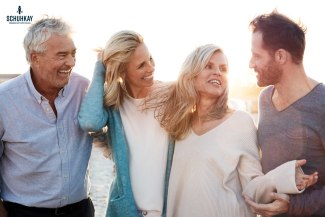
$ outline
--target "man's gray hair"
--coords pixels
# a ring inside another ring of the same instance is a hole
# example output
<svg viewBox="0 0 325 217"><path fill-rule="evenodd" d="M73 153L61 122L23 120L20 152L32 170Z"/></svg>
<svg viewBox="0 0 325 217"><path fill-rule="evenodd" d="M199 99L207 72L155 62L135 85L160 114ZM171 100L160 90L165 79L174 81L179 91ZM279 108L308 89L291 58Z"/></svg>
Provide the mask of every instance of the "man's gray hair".
<svg viewBox="0 0 325 217"><path fill-rule="evenodd" d="M52 18L46 17L37 21L31 25L28 29L28 31L24 39L24 47L26 55L26 58L29 63L31 63L31 53L33 52L40 53L44 53L47 49L45 45L44 47L44 42L45 42L50 38L52 34L67 35L71 34L72 33L72 29L70 25L69 25L60 18Z"/></svg>

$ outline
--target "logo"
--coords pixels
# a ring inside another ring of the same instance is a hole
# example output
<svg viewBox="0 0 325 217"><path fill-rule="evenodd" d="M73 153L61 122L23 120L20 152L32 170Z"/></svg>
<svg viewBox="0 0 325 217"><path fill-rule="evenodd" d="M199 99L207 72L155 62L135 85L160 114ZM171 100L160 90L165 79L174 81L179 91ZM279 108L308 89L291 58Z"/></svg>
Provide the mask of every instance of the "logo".
<svg viewBox="0 0 325 217"><path fill-rule="evenodd" d="M16 12L20 15L23 11L21 10L21 6L18 6L18 11Z"/></svg>
<svg viewBox="0 0 325 217"><path fill-rule="evenodd" d="M6 16L6 19L9 24L30 24L32 22L33 16L29 15L20 15L23 14L23 11L21 6L18 6L17 9L16 13L19 15L10 15Z"/></svg>

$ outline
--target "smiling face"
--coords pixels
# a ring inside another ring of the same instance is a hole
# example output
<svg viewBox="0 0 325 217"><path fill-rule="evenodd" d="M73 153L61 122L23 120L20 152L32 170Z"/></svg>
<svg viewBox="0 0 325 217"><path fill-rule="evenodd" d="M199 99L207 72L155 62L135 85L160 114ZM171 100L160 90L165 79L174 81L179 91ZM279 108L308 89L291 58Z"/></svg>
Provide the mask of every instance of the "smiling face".
<svg viewBox="0 0 325 217"><path fill-rule="evenodd" d="M68 36L53 34L44 44L47 50L43 53L32 53L31 56L32 79L36 89L41 93L51 91L58 92L68 83L72 69L75 65L75 60L76 48L72 39Z"/></svg>
<svg viewBox="0 0 325 217"><path fill-rule="evenodd" d="M252 36L252 42L251 49L252 55L249 63L249 67L255 69L253 70L257 73L256 78L257 76L257 82L258 86L262 87L270 85L273 85L279 82L281 78L283 71L280 67L276 62L274 56L271 55L269 51L264 48L263 47L263 42L262 33L258 32L254 32Z"/></svg>
<svg viewBox="0 0 325 217"><path fill-rule="evenodd" d="M143 43L136 48L134 52L130 57L129 62L127 65L127 67L125 79L125 83L129 93L132 97L135 97L135 94L147 89L152 86L154 82L153 78L153 74L155 69L154 66L154 62L148 50L147 46Z"/></svg>
<svg viewBox="0 0 325 217"><path fill-rule="evenodd" d="M216 51L211 57L204 69L199 73L195 80L195 88L200 96L200 98L204 97L213 98L217 100L219 96L221 96L227 88L228 84L228 80L227 76L228 72L228 62L226 57L221 51Z"/></svg>

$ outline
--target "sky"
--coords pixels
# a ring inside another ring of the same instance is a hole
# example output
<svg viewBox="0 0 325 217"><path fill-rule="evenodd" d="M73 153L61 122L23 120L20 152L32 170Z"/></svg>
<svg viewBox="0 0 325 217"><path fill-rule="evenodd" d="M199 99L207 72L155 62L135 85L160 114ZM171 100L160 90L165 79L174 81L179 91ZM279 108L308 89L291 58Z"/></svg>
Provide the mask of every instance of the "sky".
<svg viewBox="0 0 325 217"><path fill-rule="evenodd" d="M77 47L77 60L74 71L91 79L94 64L96 60L96 54L93 50L99 47L104 47L111 35L121 30L134 30L142 35L156 63L155 79L166 81L176 80L180 68L187 55L198 46L210 43L214 43L223 49L228 58L230 70L230 80L235 83L250 84L256 81L254 72L248 68L248 64L250 56L251 33L248 27L249 22L257 15L270 12L276 8L280 13L284 13L294 20L301 21L303 25L307 27L306 42L306 48L304 62L306 72L310 77L325 83L325 73L322 68L324 59L323 54L325 47L325 31L323 30L325 19L321 0L212 0L100 0L85 0L81 1L65 0L10 0L0 2L0 27L1 31L0 50L0 73L24 73L28 69L23 46L23 40L29 24L10 24L7 20L7 16L17 16L18 6L21 6L22 16L33 16L33 22L45 15L61 17L75 29L74 40Z"/></svg>

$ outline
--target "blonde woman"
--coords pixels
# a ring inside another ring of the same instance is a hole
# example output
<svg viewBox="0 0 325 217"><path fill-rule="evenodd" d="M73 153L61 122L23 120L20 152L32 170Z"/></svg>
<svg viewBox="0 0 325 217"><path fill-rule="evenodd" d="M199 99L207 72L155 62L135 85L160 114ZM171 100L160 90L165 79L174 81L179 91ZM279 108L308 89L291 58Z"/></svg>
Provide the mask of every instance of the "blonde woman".
<svg viewBox="0 0 325 217"><path fill-rule="evenodd" d="M228 62L226 56L220 48L211 44L196 48L185 60L178 79L175 84L166 90L154 93L152 97L156 99L160 94L156 116L172 138L176 140L173 160L169 183L167 209L167 217L225 217L254 216L245 203L242 193L244 191L258 201L266 202L270 200L269 192L276 191L290 193L300 193L307 183L295 182L295 167L304 163L304 160L296 162L292 160L266 175L262 176L259 153L254 122L249 114L243 111L236 111L228 106ZM301 180L308 177L301 174Z"/></svg>
<svg viewBox="0 0 325 217"><path fill-rule="evenodd" d="M159 123L154 117L154 110L143 111L141 107L145 99L155 87L154 74L154 61L141 35L132 31L120 31L111 37L103 51L103 60L96 65L93 79L88 92L82 104L79 116L80 125L84 130L97 132L107 125L108 129L107 135L112 151L112 155L116 168L116 175L111 187L106 217L133 217L144 216L157 217L164 216L164 203L167 180L173 148L172 142L169 144L168 134L161 128Z"/></svg>

